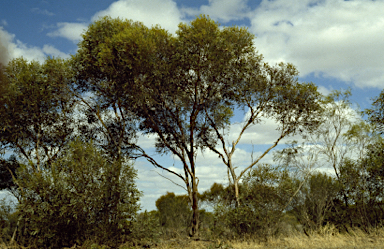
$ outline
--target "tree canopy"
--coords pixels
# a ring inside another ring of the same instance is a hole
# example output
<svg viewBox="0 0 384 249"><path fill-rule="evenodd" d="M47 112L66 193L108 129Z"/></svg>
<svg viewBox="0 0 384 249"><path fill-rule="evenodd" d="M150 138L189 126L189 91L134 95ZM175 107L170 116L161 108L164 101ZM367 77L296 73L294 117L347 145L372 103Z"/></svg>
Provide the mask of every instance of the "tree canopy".
<svg viewBox="0 0 384 249"><path fill-rule="evenodd" d="M203 14L188 24L182 23L174 36L157 26L150 28L145 27L142 23L105 17L91 24L84 34L77 53L73 60L77 73L77 88L80 93L88 92L94 96L101 110L111 109L120 111L122 117L130 117L137 122L136 130L146 134L156 134L156 147L158 154L171 153L181 161L183 173L170 170L169 167L159 164L140 147L134 146L137 154L133 158L144 157L157 167L161 168L177 176L184 182L192 206L193 214L191 236L198 233L198 182L195 159L198 151L209 148L216 152L215 147L219 139L223 143L223 135L218 131L228 128L234 109L239 108L251 111L251 118L244 129L250 125L258 122L261 116L274 118L280 125L281 136L277 139L276 144L285 136L295 134L301 130L315 128L317 120L315 113L319 110L318 95L315 85L298 83L296 77L297 71L291 64L270 66L262 61L262 56L257 53L253 42L255 37L243 27L223 27Z"/></svg>
<svg viewBox="0 0 384 249"><path fill-rule="evenodd" d="M75 102L69 89L72 79L71 71L69 68L69 62L61 59L48 59L42 64L35 62L28 62L22 58L18 58L11 61L5 69L4 72L7 82L5 86L6 94L0 107L1 124L0 137L0 146L8 149L14 152L19 157L33 165L36 171L40 171L42 165L46 162L51 162L58 154L61 149L73 136L74 127L73 124L73 114Z"/></svg>

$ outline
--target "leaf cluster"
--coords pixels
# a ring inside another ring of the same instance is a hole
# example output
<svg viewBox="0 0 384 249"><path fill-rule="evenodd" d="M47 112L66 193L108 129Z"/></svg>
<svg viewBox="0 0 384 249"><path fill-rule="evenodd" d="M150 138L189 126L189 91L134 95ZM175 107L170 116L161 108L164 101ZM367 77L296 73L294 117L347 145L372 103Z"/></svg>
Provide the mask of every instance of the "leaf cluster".
<svg viewBox="0 0 384 249"><path fill-rule="evenodd" d="M0 138L0 142L1 146L12 150L23 157L26 161L34 159L36 163L53 160L57 153L56 149L62 147L67 139L71 139L73 132L73 113L75 102L68 86L71 84L72 74L69 68L69 62L59 59L53 59L49 58L42 64L35 62L28 62L22 58L18 58L11 61L5 69L4 72L7 82L5 86L6 94L2 99L0 110L1 121Z"/></svg>
<svg viewBox="0 0 384 249"><path fill-rule="evenodd" d="M40 247L55 248L66 246L71 246L76 243L81 244L88 240L92 240L101 243L118 243L131 233L132 223L139 207L137 202L140 195L134 183L137 174L128 163L114 161L94 147L92 143L84 143L79 140L75 140L69 144L64 153L47 168L41 172L30 172L27 165L23 165L18 171L18 179L23 188L22 197L17 208L20 213L19 219L22 223L19 241Z"/></svg>

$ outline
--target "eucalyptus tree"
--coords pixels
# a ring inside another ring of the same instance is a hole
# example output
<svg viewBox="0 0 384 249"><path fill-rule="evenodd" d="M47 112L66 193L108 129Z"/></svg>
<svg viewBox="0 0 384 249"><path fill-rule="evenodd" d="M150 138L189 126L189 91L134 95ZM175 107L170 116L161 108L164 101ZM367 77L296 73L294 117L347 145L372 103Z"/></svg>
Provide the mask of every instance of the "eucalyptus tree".
<svg viewBox="0 0 384 249"><path fill-rule="evenodd" d="M72 81L72 75L68 61L59 59L47 58L43 64L35 61L29 62L21 58L10 61L4 68L1 80L2 93L0 105L0 148L14 154L7 160L1 157L0 164L2 174L9 182L1 187L12 188L12 192L18 200L19 204L25 204L27 195L32 191L28 182L23 181L21 175L26 174L31 177L37 177L50 168L50 166L60 154L63 148L74 136L74 114L75 101L70 91L70 85ZM40 190L35 193L37 198L45 200L49 197ZM26 218L26 210L20 210L18 224ZM16 236L17 227L12 238L12 241Z"/></svg>
<svg viewBox="0 0 384 249"><path fill-rule="evenodd" d="M356 186L359 185L360 193L368 193L367 184L367 174L363 173L359 174L355 172L366 172L364 165L360 163L366 156L368 149L380 139L374 130L373 126L362 120L358 112L352 108L352 103L349 101L350 91L346 91L334 91L327 96L323 97L322 105L324 109L322 116L321 124L312 132L305 134L305 138L303 143L307 149L306 153L313 156L314 162L321 165L321 170L331 169L329 172L334 175L339 186L338 201L343 206L338 216L348 221L350 226L354 225L352 207L358 201L355 194L359 194ZM291 156L296 158L300 154L296 154ZM296 151L299 147L292 146ZM290 163L295 163L293 159ZM360 168L356 170L358 165Z"/></svg>
<svg viewBox="0 0 384 249"><path fill-rule="evenodd" d="M0 110L0 114L1 118L0 123L1 128L0 133L0 144L3 148L7 149L17 156L19 160L26 162L31 166L31 172L40 172L46 163L50 164L59 154L64 145L74 136L73 115L75 102L70 91L70 86L72 77L68 61L48 58L43 64L35 61L29 62L21 58L11 60L4 70L4 76L7 84L3 85L6 94L2 99Z"/></svg>
<svg viewBox="0 0 384 249"><path fill-rule="evenodd" d="M136 148L137 155L132 157L144 157L157 167L161 168L178 177L184 182L189 196L193 212L191 235L196 235L198 231L198 184L196 159L197 151L215 143L216 138L212 126L213 122L218 130L230 124L229 120L235 106L243 92L256 85L247 86L247 82L253 82L259 79L261 73L262 59L255 51L253 40L254 36L244 28L232 27L219 28L218 24L203 15L188 24L180 24L175 36L158 27L147 28L142 23L105 17L90 25L79 45L78 53L74 58L74 64L78 74L77 88L84 92L88 92L98 100L94 113L111 108L121 115L123 121L123 115L133 117L139 129L144 133L157 135L156 148L159 153L171 153L181 160L183 172L179 173L161 165L141 148L130 144Z"/></svg>
<svg viewBox="0 0 384 249"><path fill-rule="evenodd" d="M237 87L233 100L237 107L245 112L245 121L242 125L241 130L234 141L230 142L227 141L227 130L218 125L214 120L212 113L206 112L206 116L209 122L210 127L214 130L215 135L219 142L219 148L216 143L211 143L207 138L206 143L209 148L219 156L227 167L228 171L229 179L234 186L237 205L240 205L239 192L239 182L244 176L249 171L284 138L305 132L315 130L320 123L322 112L320 93L317 91L317 87L312 83L299 83L297 77L298 73L294 65L281 63L275 66L271 66L265 63L264 64L252 69ZM257 158L251 158L251 163L237 173L233 164L233 156L240 141L247 130L260 123L266 119L270 119L274 121L277 127L278 134L273 143Z"/></svg>

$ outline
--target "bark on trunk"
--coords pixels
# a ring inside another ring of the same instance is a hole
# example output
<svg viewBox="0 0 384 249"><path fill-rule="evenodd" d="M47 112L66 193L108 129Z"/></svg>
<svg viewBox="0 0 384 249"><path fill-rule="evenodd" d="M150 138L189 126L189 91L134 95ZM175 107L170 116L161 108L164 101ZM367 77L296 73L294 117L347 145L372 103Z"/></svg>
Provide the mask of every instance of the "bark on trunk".
<svg viewBox="0 0 384 249"><path fill-rule="evenodd" d="M236 202L236 207L239 207L240 205L239 194L238 179L234 181L235 194Z"/></svg>
<svg viewBox="0 0 384 249"><path fill-rule="evenodd" d="M198 199L197 192L198 194L197 188L197 184L195 176L193 180L192 178L193 183L192 190L192 223L191 228L190 237L198 237L199 225L199 216L198 203Z"/></svg>

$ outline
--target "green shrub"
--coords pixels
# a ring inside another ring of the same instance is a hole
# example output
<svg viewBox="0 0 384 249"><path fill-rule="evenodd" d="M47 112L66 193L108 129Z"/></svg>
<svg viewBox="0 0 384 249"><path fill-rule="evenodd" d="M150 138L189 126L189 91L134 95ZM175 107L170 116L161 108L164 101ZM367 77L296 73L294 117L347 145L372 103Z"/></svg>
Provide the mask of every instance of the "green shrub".
<svg viewBox="0 0 384 249"><path fill-rule="evenodd" d="M88 240L94 241L99 244L114 245L121 243L124 237L132 232L132 223L139 207L138 202L140 194L134 182L136 173L132 166L123 161L119 162L112 159L96 149L92 143L85 143L79 140L74 140L66 149L62 156L50 165L46 165L42 171L37 173L31 173L28 165L22 165L18 172L18 180L22 186L20 202L17 208L20 213L19 218L21 222L18 235L18 240L29 246L40 248L56 248L81 244Z"/></svg>
<svg viewBox="0 0 384 249"><path fill-rule="evenodd" d="M268 165L261 165L252 170L244 179L239 187L240 206L237 206L232 184L225 188L219 186L219 184L214 184L210 190L203 193L202 198L203 200L214 204L215 221L212 230L219 236L230 238L254 235L265 238L276 233L285 208L288 204L296 189L296 184L289 175L287 171Z"/></svg>

